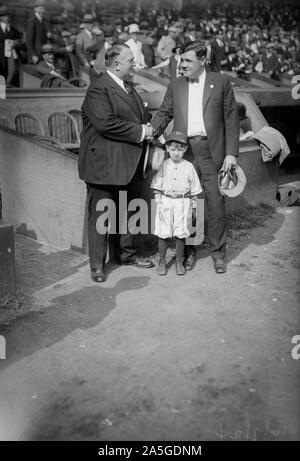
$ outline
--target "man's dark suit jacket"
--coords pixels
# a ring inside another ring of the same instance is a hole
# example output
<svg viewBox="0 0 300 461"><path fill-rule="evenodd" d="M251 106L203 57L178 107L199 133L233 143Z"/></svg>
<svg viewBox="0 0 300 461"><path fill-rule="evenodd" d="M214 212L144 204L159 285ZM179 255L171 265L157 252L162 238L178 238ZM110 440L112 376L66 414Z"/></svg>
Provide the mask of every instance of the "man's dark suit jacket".
<svg viewBox="0 0 300 461"><path fill-rule="evenodd" d="M128 95L106 72L95 79L89 87L82 106L83 126L81 134L81 142L79 156L79 177L87 183L111 185L125 185L129 183L136 170L143 151L143 145L140 141L142 134L142 125L151 120L140 96L133 89L133 96L136 102L132 101L132 95Z"/></svg>
<svg viewBox="0 0 300 461"><path fill-rule="evenodd" d="M0 29L0 75L4 76L6 79L8 70L7 65L7 58L5 58L5 40L8 39L12 40L16 40L21 38L21 35L18 30L11 26L10 27L10 32L6 31L4 35L1 26Z"/></svg>
<svg viewBox="0 0 300 461"><path fill-rule="evenodd" d="M41 52L42 45L44 45L47 41L47 33L48 29L44 21L41 22L35 15L29 21L27 25L26 38L26 42L28 57L28 63L31 63L32 56L38 56L40 60L42 59Z"/></svg>
<svg viewBox="0 0 300 461"><path fill-rule="evenodd" d="M220 168L223 162L225 155L232 155L237 156L239 152L239 126L237 106L231 84L227 77L213 72L207 72L205 81L203 99L203 113L204 123L208 139L209 148L213 159L218 169ZM159 111L154 117L151 123L160 136L171 120L174 118L174 129L187 134L188 104L188 81L185 77L181 76L170 82L162 104Z"/></svg>

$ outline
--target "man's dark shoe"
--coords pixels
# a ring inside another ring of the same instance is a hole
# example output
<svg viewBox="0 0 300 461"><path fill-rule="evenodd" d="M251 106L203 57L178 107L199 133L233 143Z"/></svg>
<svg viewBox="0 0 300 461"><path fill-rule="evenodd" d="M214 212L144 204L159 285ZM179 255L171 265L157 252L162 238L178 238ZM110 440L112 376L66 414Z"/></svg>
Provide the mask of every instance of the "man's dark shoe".
<svg viewBox="0 0 300 461"><path fill-rule="evenodd" d="M123 260L121 264L124 265L129 265L134 266L140 268L149 268L154 267L154 265L152 261L148 258L141 258L137 256L133 256L133 257L128 258L125 260Z"/></svg>
<svg viewBox="0 0 300 461"><path fill-rule="evenodd" d="M227 269L226 263L225 263L224 259L217 259L215 260L214 261L214 266L216 273L225 273Z"/></svg>
<svg viewBox="0 0 300 461"><path fill-rule="evenodd" d="M186 271L186 270L183 264L183 258L176 258L175 267L176 265L176 271L177 275L185 275Z"/></svg>
<svg viewBox="0 0 300 461"><path fill-rule="evenodd" d="M195 254L193 251L192 254L191 252L185 260L184 265L184 266L187 272L193 269L195 265Z"/></svg>
<svg viewBox="0 0 300 461"><path fill-rule="evenodd" d="M105 280L105 276L104 271L101 267L100 269L94 270L92 268L91 273L91 277L94 282L103 282Z"/></svg>
<svg viewBox="0 0 300 461"><path fill-rule="evenodd" d="M158 275L166 275L167 273L166 262L165 258L159 258L158 260L158 264L157 269Z"/></svg>

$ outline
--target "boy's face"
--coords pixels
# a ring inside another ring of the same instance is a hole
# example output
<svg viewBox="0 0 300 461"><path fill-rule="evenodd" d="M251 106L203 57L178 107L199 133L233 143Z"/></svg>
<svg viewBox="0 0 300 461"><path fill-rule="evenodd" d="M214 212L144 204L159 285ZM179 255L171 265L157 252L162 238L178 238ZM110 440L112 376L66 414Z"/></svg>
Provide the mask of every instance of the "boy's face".
<svg viewBox="0 0 300 461"><path fill-rule="evenodd" d="M187 149L187 145L174 141L172 141L168 143L167 142L166 149L169 154L171 159L175 162L179 162L182 160L183 156Z"/></svg>

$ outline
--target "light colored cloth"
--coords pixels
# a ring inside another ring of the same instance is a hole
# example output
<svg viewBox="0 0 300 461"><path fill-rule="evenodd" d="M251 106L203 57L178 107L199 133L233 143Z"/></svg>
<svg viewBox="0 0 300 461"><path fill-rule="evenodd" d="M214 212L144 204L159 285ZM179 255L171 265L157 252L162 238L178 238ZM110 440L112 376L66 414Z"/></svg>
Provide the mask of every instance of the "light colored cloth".
<svg viewBox="0 0 300 461"><path fill-rule="evenodd" d="M172 55L172 51L176 46L176 41L169 35L165 36L162 36L158 43L156 52L158 57L164 60L168 58Z"/></svg>
<svg viewBox="0 0 300 461"><path fill-rule="evenodd" d="M206 74L205 69L200 76L198 82L189 82L188 87L188 119L187 136L194 136L201 135L206 136L206 131L204 123L203 114L203 96Z"/></svg>
<svg viewBox="0 0 300 461"><path fill-rule="evenodd" d="M285 158L289 155L290 151L289 147L285 138L277 129L267 126L263 126L259 131L254 134L253 139L257 139L262 148L262 158L264 162L270 161L279 154L279 164L282 164Z"/></svg>
<svg viewBox="0 0 300 461"><path fill-rule="evenodd" d="M158 171L154 177L151 184L151 188L166 194L186 194L188 193L192 196L200 194L202 190L197 173L192 163L183 159L178 163L172 162L174 161L170 158L162 163Z"/></svg>
<svg viewBox="0 0 300 461"><path fill-rule="evenodd" d="M137 42L131 38L132 39L127 40L125 43L131 50L133 54L135 61L136 68L139 69L145 68L146 66L144 55L142 51L142 45L141 41L137 41Z"/></svg>
<svg viewBox="0 0 300 461"><path fill-rule="evenodd" d="M176 198L168 197L164 194L189 194L193 197L201 193L202 189L200 183L197 173L192 163L183 160L177 164L170 159L166 159L162 164L153 179L150 187L161 194L156 210L154 234L161 238L168 238L174 236L181 238L186 238L190 236L190 230L192 226L192 201L190 197Z"/></svg>
<svg viewBox="0 0 300 461"><path fill-rule="evenodd" d="M191 199L187 197L185 198L173 198L162 195L159 203L157 203L154 234L160 238L164 239L169 238L174 236L180 238L186 238L190 236L190 230L192 223L192 214Z"/></svg>

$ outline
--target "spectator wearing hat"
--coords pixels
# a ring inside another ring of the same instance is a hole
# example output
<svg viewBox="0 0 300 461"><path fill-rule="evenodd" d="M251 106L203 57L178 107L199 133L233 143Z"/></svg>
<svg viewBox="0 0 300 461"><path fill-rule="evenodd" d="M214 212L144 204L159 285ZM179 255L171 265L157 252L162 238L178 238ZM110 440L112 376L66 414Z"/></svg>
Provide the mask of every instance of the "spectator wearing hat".
<svg viewBox="0 0 300 461"><path fill-rule="evenodd" d="M142 51L144 55L146 65L149 69L155 65L155 48L154 44L155 40L155 34L152 32L148 32L146 36L145 41L142 45Z"/></svg>
<svg viewBox="0 0 300 461"><path fill-rule="evenodd" d="M178 35L178 31L176 27L172 26L171 25L168 29L168 33L167 35L163 35L159 41L157 46L156 53L157 64L171 57L172 53L172 50L176 47L177 43Z"/></svg>
<svg viewBox="0 0 300 461"><path fill-rule="evenodd" d="M117 42L117 38L115 34L115 29L111 26L106 26L103 31L98 28L94 30L94 36L96 43L86 50L92 52L93 56L93 60L91 62L93 66L90 74L91 80L92 80L101 74L106 71L105 55L108 50Z"/></svg>
<svg viewBox="0 0 300 461"><path fill-rule="evenodd" d="M54 64L54 49L52 44L44 44L41 49L42 61L36 64L35 68L43 77L41 84L41 87L62 87L60 86L69 87L74 87L67 82L65 77L61 74Z"/></svg>
<svg viewBox="0 0 300 461"><path fill-rule="evenodd" d="M137 69L142 69L146 67L145 58L142 49L142 43L139 39L140 31L138 24L130 24L128 27L128 31L130 35L130 37L125 43L131 50L133 54L135 60L135 64Z"/></svg>
<svg viewBox="0 0 300 461"><path fill-rule="evenodd" d="M63 30L61 33L51 37L51 42L53 46L54 50L54 60L55 68L67 79L73 78L78 76L79 72L79 64L78 59L75 54L75 50L74 45L71 41L71 33L67 30Z"/></svg>
<svg viewBox="0 0 300 461"><path fill-rule="evenodd" d="M166 141L165 145L169 158L163 161L152 181L151 187L154 191L155 200L157 205L156 209L155 226L154 235L159 236L158 246L159 250L158 271L159 275L166 275L166 261L167 239L173 237L176 239L176 269L177 275L184 275L186 271L183 264L185 239L190 236L190 231L192 224L192 208L196 209L197 205L196 199L202 190L197 173L192 163L184 159L183 156L187 150L188 144L187 136L183 133L178 131L174 131L166 137Z"/></svg>
<svg viewBox="0 0 300 461"><path fill-rule="evenodd" d="M0 75L5 77L7 86L18 86L19 82L19 64L18 47L21 46L21 36L18 30L10 24L10 15L9 10L5 6L1 6L0 9Z"/></svg>
<svg viewBox="0 0 300 461"><path fill-rule="evenodd" d="M90 75L91 75L91 80L105 71L105 50L109 48L105 46L106 41L103 32L98 26L94 26L92 30L94 40L94 44L86 49L86 52L90 53L90 62L93 67L92 67Z"/></svg>
<svg viewBox="0 0 300 461"><path fill-rule="evenodd" d="M217 72L221 72L226 66L227 62L227 58L224 40L223 30L222 32L221 28L218 32L216 37L209 42L208 55L208 67L210 71Z"/></svg>
<svg viewBox="0 0 300 461"><path fill-rule="evenodd" d="M93 45L94 45L95 41L92 34L93 24L93 15L86 13L83 18L82 26L83 25L81 32L77 35L75 45L75 53L78 58L81 65L89 69L91 66L91 58L90 53L86 50Z"/></svg>
<svg viewBox="0 0 300 461"><path fill-rule="evenodd" d="M41 49L44 44L48 41L48 34L49 30L43 18L45 10L44 3L42 0L36 0L34 6L34 15L29 21L27 25L26 35L27 57L29 64L37 64L42 58Z"/></svg>
<svg viewBox="0 0 300 461"><path fill-rule="evenodd" d="M275 47L273 43L269 43L266 47L262 54L262 73L266 74L271 78L279 80L278 79L278 75L280 67L280 63L279 58L277 54L274 49Z"/></svg>

